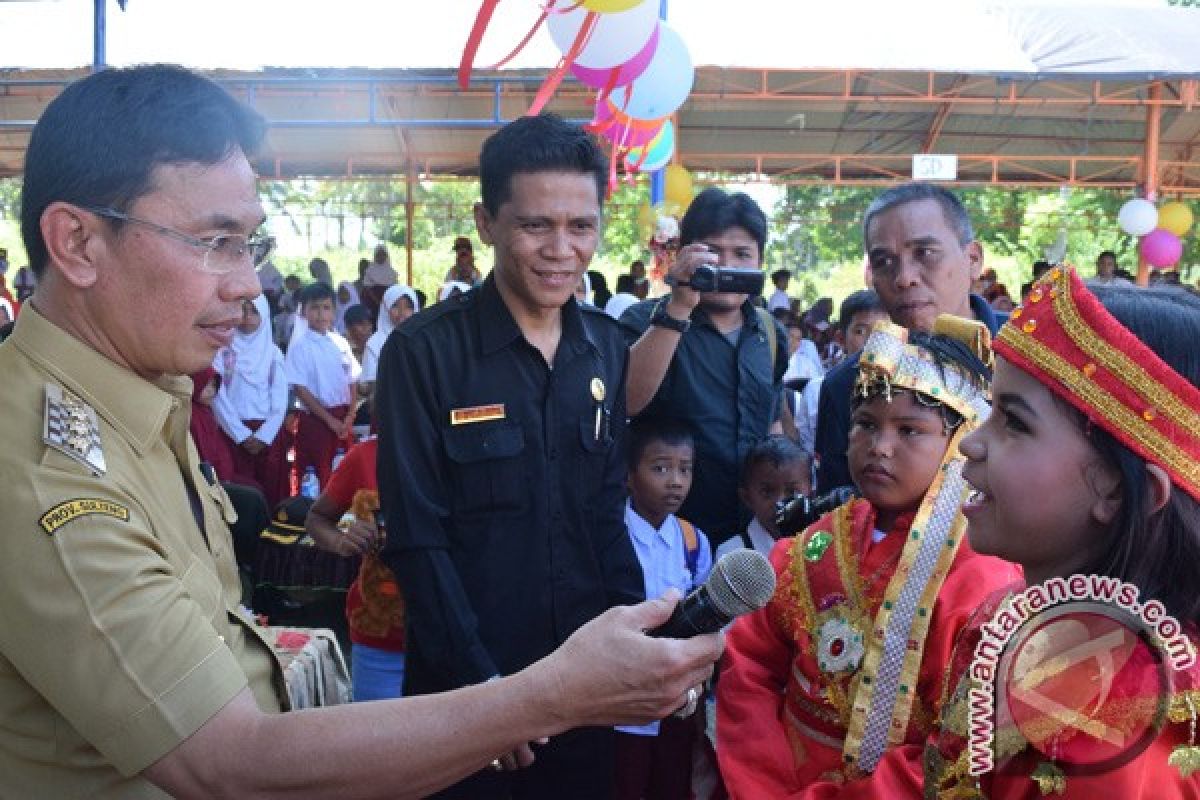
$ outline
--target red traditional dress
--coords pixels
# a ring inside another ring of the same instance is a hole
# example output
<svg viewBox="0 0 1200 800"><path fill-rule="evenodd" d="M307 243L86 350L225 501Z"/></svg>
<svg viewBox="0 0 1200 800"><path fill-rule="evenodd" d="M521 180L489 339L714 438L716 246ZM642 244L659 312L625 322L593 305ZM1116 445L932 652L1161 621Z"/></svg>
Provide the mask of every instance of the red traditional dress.
<svg viewBox="0 0 1200 800"><path fill-rule="evenodd" d="M1017 723L1007 701L990 686L997 721L992 740L993 768L979 777L970 775L969 720L968 715L969 691L982 685L970 673L983 627L1014 593L1000 592L981 605L955 646L949 672L957 677L944 704L941 721L925 748L923 770L889 755L876 771L907 785L923 785L925 798L1040 798L1045 796L1096 799L1105 798L1169 800L1200 797L1200 748L1196 748L1195 721L1200 705L1200 668L1196 664L1176 671L1167 659L1153 655L1150 640L1114 663L1110 654L1097 662L1084 660L1059 676L1059 686L1040 687L1045 696L1060 702L1068 681L1077 693L1069 708L1025 715ZM1080 733L1077 710L1114 738L1112 747ZM1091 768L1078 766L1079 759L1094 754ZM1100 637L1094 632L1083 637L1093 643ZM1196 643L1194 630L1187 638Z"/></svg>
<svg viewBox="0 0 1200 800"><path fill-rule="evenodd" d="M866 397L891 398L893 392L913 392L926 405L939 405L958 414L940 467L916 510L901 516L881 538L875 536L876 509L864 498L840 507L795 538L780 540L770 555L778 577L776 593L766 608L740 619L730 631L718 693L717 750L725 783L732 798L760 798L852 796L906 797L919 792L919 785L895 785L873 773L887 752L899 753L919 770L923 742L938 718L948 662L954 641L971 613L987 595L1019 578L1019 571L1009 563L975 554L965 542L965 521L959 510L967 491L958 444L990 411L986 387L953 365L939 365L929 352L909 344L907 330L884 321L873 330L860 357L856 391ZM945 316L938 319L934 330L966 344L985 364L990 358L990 336L980 324Z"/></svg>
<svg viewBox="0 0 1200 800"><path fill-rule="evenodd" d="M911 767L900 784L871 777L845 783L849 777L844 746L856 702L865 702L870 689L861 670L868 644L865 636L883 608L887 586L893 581L906 541L910 540L913 515L903 516L881 541L872 544L875 510L866 500L855 500L826 516L796 538L780 540L770 555L780 586L768 607L740 619L731 629L718 688L718 752L722 774L732 798L834 797L859 796L897 797L920 796L922 747L939 714L947 665L955 639L978 604L992 592L1020 577L1017 569L1003 561L977 555L962 541L933 604L915 685L898 684L896 696L913 698L902 742L889 750Z"/></svg>
<svg viewBox="0 0 1200 800"><path fill-rule="evenodd" d="M1200 798L1200 751L1195 737L1200 703L1200 668L1196 661L1197 631L1193 625L1167 627L1148 615L1152 603L1139 599L1136 586L1114 606L1112 592L1071 606L1060 598L1056 607L1031 598L1049 596L1053 579L1008 598L997 596L980 608L955 650L950 670L957 677L937 733L925 752L924 796L930 798L1035 798L1044 796L1087 798ZM1035 379L1135 453L1171 476L1172 488L1200 500L1200 391L1118 321L1069 267L1050 270L997 335L996 353ZM878 769L912 782L911 764L887 757ZM1094 585L1113 578L1065 576L1057 581L1085 581ZM995 724L980 738L978 720L990 718ZM1141 609L1142 621L1119 609ZM1147 633L1149 622L1156 622L1156 634ZM1022 620L1022 603L1032 614Z"/></svg>

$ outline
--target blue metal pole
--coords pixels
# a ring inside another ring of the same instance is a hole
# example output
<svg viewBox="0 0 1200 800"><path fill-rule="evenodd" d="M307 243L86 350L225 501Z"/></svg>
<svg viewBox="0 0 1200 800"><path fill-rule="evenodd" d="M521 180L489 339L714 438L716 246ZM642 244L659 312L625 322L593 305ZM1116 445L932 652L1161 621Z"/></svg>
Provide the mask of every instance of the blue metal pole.
<svg viewBox="0 0 1200 800"><path fill-rule="evenodd" d="M665 193L665 184L664 173L662 169L652 172L650 178L650 202L653 207L663 202ZM660 0L660 19L666 20L668 9L668 0ZM679 132L676 130L676 146L678 149L679 143Z"/></svg>
<svg viewBox="0 0 1200 800"><path fill-rule="evenodd" d="M93 72L103 70L106 66L106 0L94 0Z"/></svg>

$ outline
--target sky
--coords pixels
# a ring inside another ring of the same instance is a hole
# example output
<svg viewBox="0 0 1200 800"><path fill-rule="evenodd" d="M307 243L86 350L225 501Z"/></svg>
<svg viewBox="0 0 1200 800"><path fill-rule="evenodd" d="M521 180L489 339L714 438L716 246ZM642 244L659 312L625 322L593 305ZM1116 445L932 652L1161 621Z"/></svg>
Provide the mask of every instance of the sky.
<svg viewBox="0 0 1200 800"><path fill-rule="evenodd" d="M203 68L257 69L263 66L302 67L443 67L456 65L479 4L478 0L146 0L129 0L123 13L114 0L107 0L108 63L115 65L167 61ZM783 36L791 54L798 48L820 49L828 30L844 30L849 43L862 34L855 19L873 19L885 34L895 23L924 25L924 21L955 17L968 21L991 5L1037 5L1029 0L907 0L844 0L838 2L783 0L668 0L668 14L695 53L754 59L761 51L761 38ZM91 64L93 0L0 0L0 67L44 68L81 66ZM538 17L536 0L506 0L500 3L478 61L487 65L501 58ZM513 66L545 66L558 55L547 33L539 33ZM1166 0L1049 0L1052 5L1162 7ZM979 48L987 38L975 34L967 47ZM929 43L898 43L917 50Z"/></svg>
<svg viewBox="0 0 1200 800"><path fill-rule="evenodd" d="M456 66L479 5L477 0L131 0L123 12L114 0L107 0L107 63L114 65L169 61L197 68L252 70L267 67L425 68ZM810 57L817 62L866 54L886 58L890 51L911 59L913 53L932 52L954 63L982 59L990 63L1023 58L1004 37L983 35L988 7L1039 5L1031 0L845 0L835 3L811 0L668 0L668 20L678 29L696 62L768 67L773 64L748 61ZM93 0L0 0L0 68L58 68L86 66L92 62ZM537 0L504 0L498 7L475 63L488 66L504 56L536 21L540 10ZM544 67L554 62L560 54L543 27L511 67ZM1045 0L1056 6L1163 7L1167 0ZM974 33L964 37L935 30L936 23L949 21ZM745 188L768 206L775 187L750 185ZM845 42L824 32L830 30L845 31ZM873 21L872 30L863 30L862 18Z"/></svg>

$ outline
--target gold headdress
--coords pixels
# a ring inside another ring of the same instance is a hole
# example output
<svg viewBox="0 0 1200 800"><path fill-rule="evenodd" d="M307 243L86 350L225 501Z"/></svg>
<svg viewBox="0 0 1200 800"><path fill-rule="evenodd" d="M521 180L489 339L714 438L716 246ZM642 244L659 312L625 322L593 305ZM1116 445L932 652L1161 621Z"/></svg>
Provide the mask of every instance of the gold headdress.
<svg viewBox="0 0 1200 800"><path fill-rule="evenodd" d="M919 396L942 404L958 413L972 429L990 412L990 391L980 381L953 364L940 366L919 348L910 344L908 330L888 321L879 321L867 341L859 361L859 372L855 387L856 394L864 397L882 393L890 400L891 393L898 389L911 390ZM936 319L934 333L946 336L965 344L986 367L992 364L991 338L988 329L981 323L943 314Z"/></svg>

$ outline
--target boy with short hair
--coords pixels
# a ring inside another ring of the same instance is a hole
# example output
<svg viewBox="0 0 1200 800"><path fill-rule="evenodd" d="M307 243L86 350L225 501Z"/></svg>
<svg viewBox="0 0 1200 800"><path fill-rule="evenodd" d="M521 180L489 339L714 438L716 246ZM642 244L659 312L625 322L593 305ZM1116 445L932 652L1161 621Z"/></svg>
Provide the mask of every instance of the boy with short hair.
<svg viewBox="0 0 1200 800"><path fill-rule="evenodd" d="M873 290L865 289L854 292L843 301L839 309L838 325L841 335L843 347L847 355L851 355L862 350L870 334L877 322L890 319L879 295Z"/></svg>
<svg viewBox="0 0 1200 800"><path fill-rule="evenodd" d="M837 322L844 356L850 356L862 350L871 331L877 322L889 320L889 316L879 296L874 290L864 289L852 293L841 303ZM820 390L824 377L820 376L808 382L802 392L802 398L806 407L806 417L811 427L808 441L813 441L818 420L818 413ZM797 413L797 420L802 416Z"/></svg>
<svg viewBox="0 0 1200 800"><path fill-rule="evenodd" d="M303 476L308 466L313 466L321 485L325 485L329 479L332 460L339 446L345 447L351 435L354 415L353 388L361 369L346 339L332 330L334 319L334 291L328 284L317 282L305 288L302 297L307 330L296 337L286 353L285 368L289 383L301 403L296 442L296 467L298 476Z"/></svg>
<svg viewBox="0 0 1200 800"><path fill-rule="evenodd" d="M693 435L685 422L671 418L647 416L635 419L628 427L628 487L630 495L625 514L626 526L643 571L646 596L660 596L671 587L685 595L706 580L713 564L707 536L687 521L675 516L691 486L695 452ZM698 727L694 719L671 717L645 726L617 727L615 794L616 800L639 800L645 796L665 800L685 800L690 797L691 750Z"/></svg>
<svg viewBox="0 0 1200 800"><path fill-rule="evenodd" d="M725 541L717 549L714 560L718 560L729 552L739 549L754 549L767 557L780 535L775 521L775 510L778 503L797 494L808 494L811 490L811 461L802 448L785 436L772 435L757 444L746 457L739 480L739 500L750 509L754 516L744 532Z"/></svg>
<svg viewBox="0 0 1200 800"><path fill-rule="evenodd" d="M346 330L345 337L351 345L351 349L358 361L362 363L367 341L374 332L374 323L366 306L362 304L355 304L347 308L343 317Z"/></svg>
<svg viewBox="0 0 1200 800"><path fill-rule="evenodd" d="M790 270L781 268L772 272L770 278L775 288L767 302L767 311L773 313L777 310L791 311L791 299L787 292L791 276Z"/></svg>

